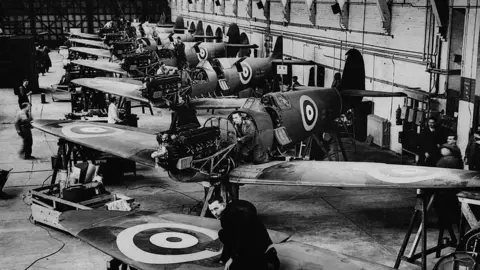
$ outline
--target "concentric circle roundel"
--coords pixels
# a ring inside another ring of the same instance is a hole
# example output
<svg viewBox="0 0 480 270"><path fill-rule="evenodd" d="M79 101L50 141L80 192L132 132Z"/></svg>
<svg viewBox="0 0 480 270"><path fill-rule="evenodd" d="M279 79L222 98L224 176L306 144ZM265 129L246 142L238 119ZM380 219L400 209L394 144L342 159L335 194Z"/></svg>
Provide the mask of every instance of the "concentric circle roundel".
<svg viewBox="0 0 480 270"><path fill-rule="evenodd" d="M238 73L240 74L240 80L242 84L248 84L250 81L252 77L252 70L251 66L248 63L244 62L239 63L241 64L242 68L242 72Z"/></svg>
<svg viewBox="0 0 480 270"><path fill-rule="evenodd" d="M410 166L401 166L406 168L391 166L376 166L367 172L369 175L377 179L385 182L402 184L403 183L410 183L431 180L435 179L443 174L443 172L433 172L427 168L418 167Z"/></svg>
<svg viewBox="0 0 480 270"><path fill-rule="evenodd" d="M201 61L206 60L208 57L208 51L204 48L199 48L199 52L197 54L198 59Z"/></svg>
<svg viewBox="0 0 480 270"><path fill-rule="evenodd" d="M118 135L122 134L123 130L117 128L97 125L89 124L76 124L72 125L69 125L62 128L62 133L66 136L72 138L89 138L109 136Z"/></svg>
<svg viewBox="0 0 480 270"><path fill-rule="evenodd" d="M221 251L217 252L206 250L205 246L218 238L216 231L196 226L184 224L166 223L151 223L133 226L122 231L118 234L116 243L118 248L124 255L133 260L144 263L157 264L174 264L201 260L210 258L219 255Z"/></svg>
<svg viewBox="0 0 480 270"><path fill-rule="evenodd" d="M317 106L313 100L309 96L303 95L300 98L300 108L302 119L303 125L306 131L308 131L312 130L315 126L317 122L318 118L318 110Z"/></svg>

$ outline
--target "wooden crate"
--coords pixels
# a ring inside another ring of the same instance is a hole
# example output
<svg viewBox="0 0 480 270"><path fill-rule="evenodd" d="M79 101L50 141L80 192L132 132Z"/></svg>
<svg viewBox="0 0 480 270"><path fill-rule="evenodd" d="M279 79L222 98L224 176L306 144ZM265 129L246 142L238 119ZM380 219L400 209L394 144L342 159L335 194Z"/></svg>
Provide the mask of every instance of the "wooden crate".
<svg viewBox="0 0 480 270"><path fill-rule="evenodd" d="M59 183L54 185L33 189L30 191L32 199L32 203L31 207L33 220L36 222L42 223L61 230L66 231L59 223L59 218L64 209L69 207L76 209L91 210L95 208L104 207L105 203L107 203L116 200L116 194L104 194L96 196L92 199L76 203L59 198L60 188Z"/></svg>

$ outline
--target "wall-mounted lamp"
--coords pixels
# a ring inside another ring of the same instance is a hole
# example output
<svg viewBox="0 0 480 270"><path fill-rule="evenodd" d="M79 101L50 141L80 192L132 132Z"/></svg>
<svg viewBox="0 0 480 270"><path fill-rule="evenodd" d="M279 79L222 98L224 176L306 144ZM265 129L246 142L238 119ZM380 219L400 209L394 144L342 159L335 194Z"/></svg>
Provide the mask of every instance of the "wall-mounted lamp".
<svg viewBox="0 0 480 270"><path fill-rule="evenodd" d="M336 14L341 13L341 9L339 4L338 3L337 1L336 3L331 6L332 10L333 13Z"/></svg>
<svg viewBox="0 0 480 270"><path fill-rule="evenodd" d="M264 7L263 3L261 2L263 1L258 1L257 4L258 9L263 9Z"/></svg>

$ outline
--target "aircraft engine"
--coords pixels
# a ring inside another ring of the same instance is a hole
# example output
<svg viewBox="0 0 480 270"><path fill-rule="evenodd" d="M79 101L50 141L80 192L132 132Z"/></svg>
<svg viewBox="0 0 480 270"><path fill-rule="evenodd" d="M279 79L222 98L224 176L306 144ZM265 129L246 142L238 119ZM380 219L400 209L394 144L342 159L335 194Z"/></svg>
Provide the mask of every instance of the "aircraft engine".
<svg viewBox="0 0 480 270"><path fill-rule="evenodd" d="M151 51L145 51L143 52L130 54L124 56L124 60L121 65L123 69L133 74L141 74L145 75L146 74L151 75L155 74L157 67L157 62L156 53Z"/></svg>
<svg viewBox="0 0 480 270"><path fill-rule="evenodd" d="M196 161L206 158L216 153L221 148L220 137L220 129L217 127L201 127L199 128L191 128L180 131L174 133L168 132L161 133L157 135L157 140L159 144L159 150L156 152L157 164L171 172L178 173L190 169L194 169Z"/></svg>
<svg viewBox="0 0 480 270"><path fill-rule="evenodd" d="M118 41L120 41L124 39L124 33L122 32L117 32L113 33L106 33L103 38L104 38L104 44L108 45L106 46L110 46L113 44Z"/></svg>
<svg viewBox="0 0 480 270"><path fill-rule="evenodd" d="M180 78L177 74L173 75L164 75L146 79L146 87L142 91L142 96L146 98L156 106L164 108L169 107L175 105L180 102L178 98L182 96L181 90L179 86Z"/></svg>
<svg viewBox="0 0 480 270"><path fill-rule="evenodd" d="M106 34L113 33L117 32L119 30L116 28L101 28L98 33L98 36L102 38L105 37Z"/></svg>
<svg viewBox="0 0 480 270"><path fill-rule="evenodd" d="M117 57L117 58L122 59L124 54L129 54L135 52L136 47L136 43L134 41L130 40L121 40L113 43L113 48L111 49L111 53Z"/></svg>

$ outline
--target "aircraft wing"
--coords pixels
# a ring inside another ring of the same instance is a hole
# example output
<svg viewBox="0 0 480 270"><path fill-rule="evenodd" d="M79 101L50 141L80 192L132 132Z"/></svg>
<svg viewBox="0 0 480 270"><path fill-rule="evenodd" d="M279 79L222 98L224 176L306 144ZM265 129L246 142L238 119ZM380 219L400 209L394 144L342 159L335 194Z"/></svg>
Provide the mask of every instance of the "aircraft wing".
<svg viewBox="0 0 480 270"><path fill-rule="evenodd" d="M94 55L99 57L110 58L111 56L110 51L105 49L94 48L82 47L70 47L69 50L87 54Z"/></svg>
<svg viewBox="0 0 480 270"><path fill-rule="evenodd" d="M377 91L363 90L351 89L341 90L341 94L342 96L355 97L403 97L407 96L407 94L403 92L393 92Z"/></svg>
<svg viewBox="0 0 480 270"><path fill-rule="evenodd" d="M271 63L275 64L290 65L315 65L317 64L313 61L308 60L295 60L275 59L271 61L273 62Z"/></svg>
<svg viewBox="0 0 480 270"><path fill-rule="evenodd" d="M87 45L99 48L105 49L109 48L102 42L104 41L100 41L84 39L70 38L69 41L75 43Z"/></svg>
<svg viewBox="0 0 480 270"><path fill-rule="evenodd" d="M129 212L98 210L75 210L62 213L59 218L59 224L69 233L101 251L133 267L146 270L155 269L170 270L191 269L206 270L223 270L224 266L216 262L220 255L223 247L218 238L218 232L221 227L220 222L214 219L178 214L162 214L146 211L135 211ZM377 270L394 269L388 267L331 251L298 242L288 240L289 236L284 233L268 230L271 239L278 254L282 270L304 269L309 270L327 269L354 270L368 269ZM206 249L213 246L216 250Z"/></svg>
<svg viewBox="0 0 480 270"><path fill-rule="evenodd" d="M75 33L71 32L69 33L71 36L75 36L83 39L85 39L102 40L102 38L95 34L85 33Z"/></svg>
<svg viewBox="0 0 480 270"><path fill-rule="evenodd" d="M480 173L466 170L404 165L400 165L366 162L339 162L317 161L276 161L258 165L242 165L233 170L230 174L230 182L244 184L277 185L330 187L350 187L389 188L480 188Z"/></svg>
<svg viewBox="0 0 480 270"><path fill-rule="evenodd" d="M124 78L108 77L95 77L96 79L100 79L109 81L114 82L121 82L135 85L140 86L142 86L142 82L140 80L132 78L128 78L122 77Z"/></svg>
<svg viewBox="0 0 480 270"><path fill-rule="evenodd" d="M158 145L156 138L156 132L151 130L136 128L120 125L92 122L64 120L36 120L32 123L35 128L70 142L123 158L131 160L150 167L155 167L155 161L151 158L151 154L158 149Z"/></svg>
<svg viewBox="0 0 480 270"><path fill-rule="evenodd" d="M108 79L101 77L97 77L95 78L81 78L72 80L72 83L97 90L106 93L124 97L142 102L149 103L149 100L143 97L140 89L141 85L129 83L132 81L125 81L125 82Z"/></svg>
<svg viewBox="0 0 480 270"><path fill-rule="evenodd" d="M196 108L197 109L222 109L237 108L241 108L245 103L247 99L243 98L239 99L240 98L196 98L198 99L193 99L190 104Z"/></svg>
<svg viewBox="0 0 480 270"><path fill-rule="evenodd" d="M77 59L79 60L74 60L70 62L74 64L96 69L119 74L124 75L128 75L128 72L121 68L119 64L105 61L100 61L81 59Z"/></svg>
<svg viewBox="0 0 480 270"><path fill-rule="evenodd" d="M258 45L254 44L234 44L226 43L225 46L227 47L244 48L257 49L258 47Z"/></svg>

